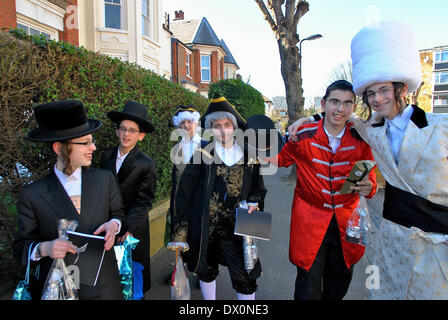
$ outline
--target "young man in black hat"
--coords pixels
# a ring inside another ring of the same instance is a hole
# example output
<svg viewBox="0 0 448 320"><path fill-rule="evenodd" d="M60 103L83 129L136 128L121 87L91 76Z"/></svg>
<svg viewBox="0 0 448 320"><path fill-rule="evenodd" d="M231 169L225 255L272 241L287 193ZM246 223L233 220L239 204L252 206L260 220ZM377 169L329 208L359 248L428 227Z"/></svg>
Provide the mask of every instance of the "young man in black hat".
<svg viewBox="0 0 448 320"><path fill-rule="evenodd" d="M154 131L154 127L147 119L147 108L142 104L132 101L125 103L123 111L111 111L106 115L117 125L116 134L119 140L119 145L104 152L101 162L101 167L112 171L118 180L125 207L126 234L118 240L123 241L128 234L141 241L132 253L133 265L134 289L134 299L144 299L144 293L150 289L150 253L149 220L148 213L154 203L156 183L156 163L145 154L137 148L137 142L144 140L145 134Z"/></svg>
<svg viewBox="0 0 448 320"><path fill-rule="evenodd" d="M89 168L93 153L96 149L92 134L101 127L100 121L87 119L82 102L71 100L64 100L39 105L33 110L39 127L29 132L27 138L32 141L49 143L57 158L57 162L48 175L22 188L17 204L19 223L18 233L13 245L13 255L26 267L29 249L31 253L31 260L41 268L36 280L30 282L32 299L41 299L44 284L54 259L64 258L67 253L76 254L76 247L69 242L58 238L58 219L67 219L80 221L76 231L89 234L99 234L105 232L105 254L97 283L94 287L81 282L78 292L79 299L123 299L114 250L110 250L114 244L116 235L120 230L124 215L122 199L116 181L111 173L105 170ZM86 272L83 268L79 273Z"/></svg>
<svg viewBox="0 0 448 320"><path fill-rule="evenodd" d="M260 209L263 208L266 191L262 177L259 173L259 165L248 157L247 148L234 140L234 132L238 129L245 130L246 122L231 104L225 98L213 99L202 119L202 125L213 132L214 141L199 150L193 155L193 159L186 167L180 180L175 198L174 233L172 239L177 247L190 248L184 254L189 270L199 276L201 291L205 300L212 300L216 298L216 278L219 272L219 263L224 264L228 267L233 288L237 291L237 298L241 300L255 300L256 280L261 274L261 265L259 259L255 264L254 268L250 270L245 269L242 237L234 235L235 219L235 211L241 202L257 203ZM195 206L200 210L190 210ZM197 164L196 159L203 159Z"/></svg>

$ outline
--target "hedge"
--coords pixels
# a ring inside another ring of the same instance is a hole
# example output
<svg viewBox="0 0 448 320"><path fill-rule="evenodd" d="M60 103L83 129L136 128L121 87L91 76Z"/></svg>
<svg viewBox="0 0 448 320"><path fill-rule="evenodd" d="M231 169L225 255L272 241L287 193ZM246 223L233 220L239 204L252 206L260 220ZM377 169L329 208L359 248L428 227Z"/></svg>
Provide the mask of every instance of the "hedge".
<svg viewBox="0 0 448 320"><path fill-rule="evenodd" d="M17 269L10 250L17 228L17 216L15 203L22 186L47 174L49 168L55 159L49 148L39 143L32 143L24 138L26 133L37 126L32 111L34 106L41 103L64 99L76 99L83 102L89 118L94 118L103 122L103 128L94 135L97 141L97 150L94 156L94 167L98 164L104 150L117 144L113 123L107 118L106 113L111 110L121 109L126 101L133 100L142 103L148 107L148 117L156 129L137 146L157 163L157 180L156 202L169 197L171 182L171 172L170 149L176 142L169 141L171 129L168 124L177 106L183 104L193 104L203 113L208 105L208 100L177 85L140 66L99 54L61 42L49 41L40 36L30 37L20 31L0 32L0 137L0 216L0 278L15 274Z"/></svg>
<svg viewBox="0 0 448 320"><path fill-rule="evenodd" d="M239 113L247 120L253 114L265 114L265 107L263 98L261 93L250 85L245 83L240 79L224 79L210 85L208 96L211 99L225 97L231 104L235 106Z"/></svg>

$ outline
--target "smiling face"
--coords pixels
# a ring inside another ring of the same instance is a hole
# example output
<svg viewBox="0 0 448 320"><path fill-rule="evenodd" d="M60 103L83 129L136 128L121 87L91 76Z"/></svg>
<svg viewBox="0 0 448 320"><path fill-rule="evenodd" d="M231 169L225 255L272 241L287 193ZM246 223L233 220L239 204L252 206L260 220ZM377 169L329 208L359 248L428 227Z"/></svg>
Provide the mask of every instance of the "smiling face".
<svg viewBox="0 0 448 320"><path fill-rule="evenodd" d="M336 135L344 128L347 121L351 116L354 110L355 104L355 98L354 94L350 91L335 89L337 90L332 90L326 98L321 100L322 109L325 113L325 117L324 124L326 128L331 134Z"/></svg>
<svg viewBox="0 0 448 320"><path fill-rule="evenodd" d="M54 152L58 155L57 164L58 169L69 175L79 167L86 167L90 166L93 158L93 153L96 149L92 134L89 134L84 136L75 138L68 141L64 143L60 142L55 142L52 144Z"/></svg>
<svg viewBox="0 0 448 320"><path fill-rule="evenodd" d="M140 141L145 137L145 133L140 131L138 124L136 122L129 120L122 120L119 127L120 128L116 129L116 134L119 140L120 145L119 148L122 155L127 153L135 147L138 141Z"/></svg>
<svg viewBox="0 0 448 320"><path fill-rule="evenodd" d="M388 119L392 119L398 114L400 110L400 106L397 100L396 94L396 90L392 82L379 82L367 87L365 94L368 104L373 110L377 112L382 116ZM407 93L407 86L406 83L400 93L401 100Z"/></svg>
<svg viewBox="0 0 448 320"><path fill-rule="evenodd" d="M92 142L93 138L91 134L85 136L76 138L69 141L71 145L71 152L69 157L70 159L70 163L74 169L83 166L90 166L93 158L93 153L96 149L96 145ZM85 144L76 144L78 143L87 143Z"/></svg>
<svg viewBox="0 0 448 320"><path fill-rule="evenodd" d="M233 136L234 128L233 124L231 120L227 118L223 118L213 121L213 122L211 126L213 131L213 134L218 141L219 142L225 147L229 147L233 146Z"/></svg>

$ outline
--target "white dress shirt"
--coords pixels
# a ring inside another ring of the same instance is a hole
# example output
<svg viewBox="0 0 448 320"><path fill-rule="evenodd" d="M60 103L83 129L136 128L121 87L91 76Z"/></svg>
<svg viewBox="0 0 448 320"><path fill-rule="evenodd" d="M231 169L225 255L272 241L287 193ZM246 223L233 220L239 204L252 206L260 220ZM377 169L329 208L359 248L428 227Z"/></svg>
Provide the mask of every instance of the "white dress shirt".
<svg viewBox="0 0 448 320"><path fill-rule="evenodd" d="M341 143L341 140L345 132L346 127L344 127L342 131L336 136L331 135L325 127L325 124L324 126L324 130L329 139L329 144L332 150L333 155L334 154L334 152L335 154Z"/></svg>
<svg viewBox="0 0 448 320"><path fill-rule="evenodd" d="M189 163L189 162L195 151L200 145L201 139L200 135L196 133L191 140L187 140L183 138L181 143L182 149L183 159L184 163Z"/></svg>
<svg viewBox="0 0 448 320"><path fill-rule="evenodd" d="M121 156L119 148L118 148L117 152L116 165L116 173L118 173L125 159L129 153L129 152Z"/></svg>
<svg viewBox="0 0 448 320"><path fill-rule="evenodd" d="M242 158L244 154L242 150L238 144L234 142L233 146L227 149L223 147L221 143L217 142L215 144L215 151L216 153L223 162L225 164L228 166L232 166L236 163Z"/></svg>
<svg viewBox="0 0 448 320"><path fill-rule="evenodd" d="M391 150L393 154L396 163L398 163L399 153L402 141L404 137L406 129L412 115L413 111L413 107L409 104L400 115L399 113L393 120L385 119L386 131L386 135L390 144Z"/></svg>

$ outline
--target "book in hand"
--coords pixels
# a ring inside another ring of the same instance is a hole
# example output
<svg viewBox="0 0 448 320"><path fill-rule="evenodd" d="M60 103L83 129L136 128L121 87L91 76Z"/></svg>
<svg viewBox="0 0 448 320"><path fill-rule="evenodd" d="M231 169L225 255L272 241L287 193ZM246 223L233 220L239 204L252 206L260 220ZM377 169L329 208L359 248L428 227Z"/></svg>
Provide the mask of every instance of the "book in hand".
<svg viewBox="0 0 448 320"><path fill-rule="evenodd" d="M360 160L355 163L350 172L339 192L343 194L355 193L355 191L350 189L351 186L357 186L357 182L362 181L370 172L375 166L375 161L369 160Z"/></svg>
<svg viewBox="0 0 448 320"><path fill-rule="evenodd" d="M244 236L249 236L260 239L265 240L270 240L271 232L271 213L263 211L254 211L250 214L248 213L248 209L240 208L236 208L236 214L235 227L234 234Z"/></svg>
<svg viewBox="0 0 448 320"><path fill-rule="evenodd" d="M69 241L78 247L78 254L67 254L64 260L67 266L74 265L79 268L80 282L82 284L90 286L95 286L97 282L100 273L105 251L104 247L105 241L103 236L99 236L71 231L67 231L67 236L69 237Z"/></svg>

